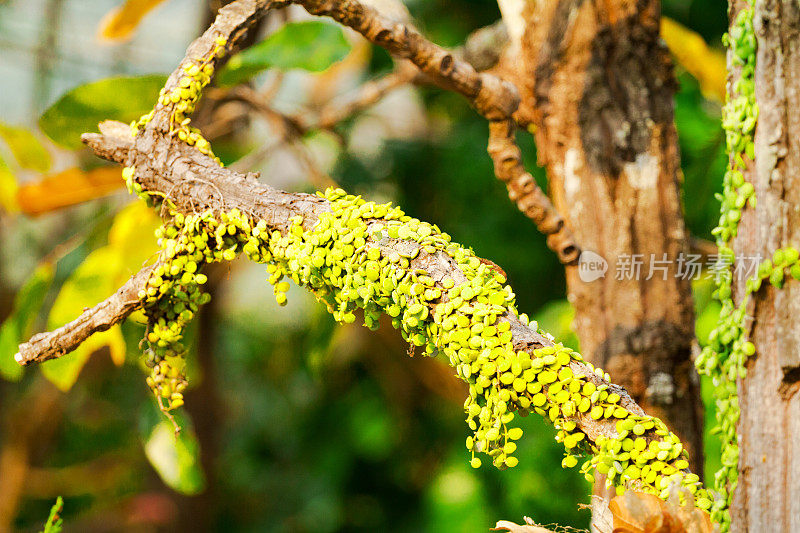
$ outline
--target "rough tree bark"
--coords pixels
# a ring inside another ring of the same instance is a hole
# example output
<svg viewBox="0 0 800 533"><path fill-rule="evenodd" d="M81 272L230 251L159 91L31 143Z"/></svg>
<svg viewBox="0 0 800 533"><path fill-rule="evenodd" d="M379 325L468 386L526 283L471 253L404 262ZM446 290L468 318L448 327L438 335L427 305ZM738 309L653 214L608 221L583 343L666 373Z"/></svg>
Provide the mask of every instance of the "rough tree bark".
<svg viewBox="0 0 800 533"><path fill-rule="evenodd" d="M732 505L732 531L800 531L800 286L791 280L780 290L767 285L751 300L750 315L753 319L750 338L756 347L756 354L748 360L746 379L739 384L740 418L739 424L740 444L739 479ZM754 26L758 43L755 78L756 98L759 108L759 117L755 135L755 164L750 164L745 177L754 184L757 201L756 208L745 210L734 246L737 257L771 257L774 250L784 246L800 247L800 140L797 136L800 126L800 7L795 0L757 0L755 4ZM731 21L742 7L743 1L731 8Z"/></svg>
<svg viewBox="0 0 800 533"><path fill-rule="evenodd" d="M575 326L585 356L615 377L649 411L664 419L689 447L695 471L702 471L702 405L697 378L691 359L693 312L689 281L678 275L679 256L689 251L680 198L680 168L677 135L673 120L673 97L676 86L667 49L659 40L660 5L658 0L588 2L581 0L556 0L544 2L500 1L506 21L520 17L526 22L521 30L512 21L508 34L519 39L511 49L520 59L498 68L515 81L521 92L521 105L514 118L534 131L541 165L546 166L552 199L582 249L595 252L607 260L609 269L603 278L584 283L576 267L567 267L568 295L576 310ZM616 268L626 260L642 262L640 275L618 280Z"/></svg>

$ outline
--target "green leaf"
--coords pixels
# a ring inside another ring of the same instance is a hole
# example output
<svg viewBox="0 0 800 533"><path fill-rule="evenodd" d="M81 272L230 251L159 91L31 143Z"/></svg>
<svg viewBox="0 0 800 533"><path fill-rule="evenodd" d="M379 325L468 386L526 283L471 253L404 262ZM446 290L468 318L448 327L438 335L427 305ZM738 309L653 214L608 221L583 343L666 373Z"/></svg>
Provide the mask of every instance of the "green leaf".
<svg viewBox="0 0 800 533"><path fill-rule="evenodd" d="M146 75L137 77L116 77L97 81L76 87L65 94L40 116L39 125L44 133L55 142L68 148L75 149L82 147L80 139L81 133L96 131L99 122L112 119L128 123L139 118L153 108L160 90L166 82L166 75Z"/></svg>
<svg viewBox="0 0 800 533"><path fill-rule="evenodd" d="M232 86L247 80L268 68L273 67L286 70L291 69L301 69L313 72L322 72L345 57L350 50L350 46L340 26L322 21L305 21L307 22L289 23L258 44L232 57L226 66L220 71L218 81L222 85Z"/></svg>
<svg viewBox="0 0 800 533"><path fill-rule="evenodd" d="M38 139L28 129L20 127L0 123L0 136L8 146L20 166L23 168L35 170L41 172L46 172L51 167L51 160L50 155Z"/></svg>
<svg viewBox="0 0 800 533"><path fill-rule="evenodd" d="M145 454L152 466L167 486L180 493L190 495L200 493L205 487L205 479L200 460L200 448L192 428L191 421L184 412L175 413L176 421L181 429L180 433L176 435L172 424L153 406L144 411L140 420L140 426Z"/></svg>
<svg viewBox="0 0 800 533"><path fill-rule="evenodd" d="M51 508L49 516L41 533L60 533L63 529L63 521L60 515L63 509L63 500L61 496L58 496L55 503Z"/></svg>
<svg viewBox="0 0 800 533"><path fill-rule="evenodd" d="M50 263L43 263L33 273L16 295L12 313L0 327L0 375L9 380L16 381L22 376L23 368L14 360L19 344L25 341L30 334L35 320L53 280L54 268Z"/></svg>

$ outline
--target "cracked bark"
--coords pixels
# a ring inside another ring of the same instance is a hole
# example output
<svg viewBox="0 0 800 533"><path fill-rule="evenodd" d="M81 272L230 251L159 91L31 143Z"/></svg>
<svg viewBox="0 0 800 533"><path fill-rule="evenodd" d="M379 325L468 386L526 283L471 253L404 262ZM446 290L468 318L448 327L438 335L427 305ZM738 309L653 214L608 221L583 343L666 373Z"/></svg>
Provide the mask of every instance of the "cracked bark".
<svg viewBox="0 0 800 533"><path fill-rule="evenodd" d="M550 2L527 2L523 14L528 23L518 46L521 56L506 55L496 70L519 86L522 100L514 119L534 131L541 165L546 166L553 202L583 250L595 251L609 262L605 277L588 283L580 280L578 268L567 268L569 299L576 309L575 328L586 358L618 379L649 412L657 413L686 442L695 471L702 462L702 408L697 377L692 363L693 317L690 283L676 277L676 258L689 250L680 201L680 168L672 99L676 87L667 50L659 41L659 4L657 0L590 2L582 0L558 0ZM615 263L619 257L643 254L642 279L616 279ZM659 261L665 257L671 261L665 275L658 271L648 281L650 256Z"/></svg>
<svg viewBox="0 0 800 533"><path fill-rule="evenodd" d="M755 295L748 313L753 319L750 338L756 347L756 354L747 361L747 376L739 385L740 474L731 509L733 531L800 531L800 400L800 288L796 282L788 281L780 291L768 285ZM755 136L755 164L750 164L745 174L747 179L753 183L758 201L755 209L745 209L734 246L737 257L754 256L770 257L775 249L786 246L800 247L800 143L796 133L800 129L800 6L792 0L757 0L755 4L754 26L758 42L755 77L756 99L760 110ZM744 4L738 1L731 11L731 21Z"/></svg>

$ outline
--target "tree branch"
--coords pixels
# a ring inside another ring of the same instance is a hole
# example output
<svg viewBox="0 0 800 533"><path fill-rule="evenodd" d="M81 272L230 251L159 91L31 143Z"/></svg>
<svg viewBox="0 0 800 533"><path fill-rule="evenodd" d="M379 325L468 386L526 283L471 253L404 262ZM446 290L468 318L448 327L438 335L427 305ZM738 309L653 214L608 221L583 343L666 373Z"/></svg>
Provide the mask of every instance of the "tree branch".
<svg viewBox="0 0 800 533"><path fill-rule="evenodd" d="M563 264L575 264L581 254L563 218L552 205L549 199L537 185L532 175L524 169L521 159L521 152L515 140L516 125L511 118L502 120L490 121L490 132L488 149L493 161L496 176L506 184L510 198L526 216L533 221L541 233L548 237L547 246L555 252Z"/></svg>
<svg viewBox="0 0 800 533"><path fill-rule="evenodd" d="M146 266L132 277L109 298L90 309L86 309L77 319L51 332L36 334L27 342L19 346L19 351L15 356L15 360L22 365L54 359L66 354L78 347L81 343L94 333L104 331L121 321L141 306L138 293L145 285L152 271L157 265Z"/></svg>
<svg viewBox="0 0 800 533"><path fill-rule="evenodd" d="M491 120L510 117L519 104L519 93L513 85L491 74L478 72L467 62L459 59L452 53L429 41L414 29L404 24L385 17L373 9L355 0L292 0L313 14L330 17L360 33L371 42L387 49L393 56L410 60L437 85L464 95L481 115Z"/></svg>
<svg viewBox="0 0 800 533"><path fill-rule="evenodd" d="M293 217L302 216L304 228L311 228L322 213L331 211L327 199L303 193L287 193L260 183L254 174L243 174L219 167L216 162L184 143L162 136L148 153L136 154L138 145L131 136L121 137L116 133L128 128L123 123L107 123L103 125L104 134L83 134L83 141L100 156L119 163L135 160L144 190L163 194L175 204L175 210L186 215L210 209L214 210L235 208L267 223L268 230L287 232ZM146 286L147 278L153 267L147 267L132 278L116 293L95 308L101 316L91 319L92 311L87 311L73 322L53 332L38 335L20 348L22 365L59 357L79 344L95 331L100 331L120 321L142 305L135 294ZM421 250L422 244L400 239L384 239L377 241L370 237L367 244L379 247L384 254L401 253L405 256L416 256L410 263L410 269L422 271L434 279L441 290L444 278L452 278L458 285L467 279L454 259L442 252L430 254ZM634 416L645 417L645 413L622 388L594 372L594 368L579 360L572 360L569 366L574 375L583 377L597 387L606 386L609 393L617 393L621 398L618 404ZM552 340L532 329L513 314L507 313L499 319L510 322L514 349L532 353L536 349L554 345ZM614 438L618 433L615 418L595 419L580 411L573 416L577 426L594 443L599 437ZM650 439L659 440L653 434Z"/></svg>
<svg viewBox="0 0 800 533"><path fill-rule="evenodd" d="M418 72L416 68L406 62L400 62L394 71L373 80L367 81L350 94L346 94L324 106L320 111L316 123L307 125L307 129L319 128L329 130L342 121L355 114L375 104L386 95L396 89L411 82L417 78ZM302 116L297 118L302 120Z"/></svg>
<svg viewBox="0 0 800 533"><path fill-rule="evenodd" d="M101 157L136 169L133 180L146 193L162 197L176 213L187 215L208 211L219 212L237 209L255 221L265 222L267 231L286 235L297 217L302 218L303 231L311 231L321 215L333 211L330 202L320 196L280 191L259 182L253 173L242 174L219 166L216 161L172 134L172 108L170 102L158 103L150 121L133 137L127 125L115 122L102 123L100 134L84 134L82 140ZM479 76L472 69L402 25L394 25L392 30L382 28L373 14L355 2L343 1L337 16L355 25L402 57L414 58L426 65L436 64L441 80L472 95L477 108L483 110L492 123L491 151L500 172L514 187L522 190L530 187L524 176L509 120L512 109L505 107L506 84L496 78ZM607 413L621 408L627 422L649 421L649 427L637 426L636 433L649 444L666 444L659 455L674 449L680 458L680 443L658 420L647 416L623 388L611 383L608 376L576 356L558 365L598 393L582 397L591 409L561 410L555 400L549 399L550 416L566 424L571 424L585 436L597 455L596 460L613 461L628 430L620 429L619 419ZM17 360L25 365L59 357L79 344L94 332L106 329L143 305L137 295L145 286L154 265L139 272L112 296L74 321L53 332L40 334L21 346ZM398 256L409 258L407 268L389 263L387 267L430 277L434 286L443 296L430 300L431 312L427 320L432 320L439 305L447 305L445 279L459 286L471 279L448 252L408 239L390 238L377 231L365 231L365 248L377 248L383 257ZM230 36L225 46L230 50L241 39L250 23L269 7L284 4L280 2L239 0L223 9L213 26L188 49L187 63L199 57L216 64L221 60L216 53L220 37ZM551 339L530 327L507 307L496 323L508 323L512 350L528 352L532 360L538 357L534 350L555 345ZM167 94L176 87L182 75L183 65L167 80ZM542 222L557 226L550 217L541 216ZM619 399L604 401L609 394L619 395ZM542 390L547 396L550 387L547 380ZM636 480L629 483L636 488L642 481ZM594 415L596 409L601 409L601 416ZM347 267L346 259L341 259L342 266Z"/></svg>

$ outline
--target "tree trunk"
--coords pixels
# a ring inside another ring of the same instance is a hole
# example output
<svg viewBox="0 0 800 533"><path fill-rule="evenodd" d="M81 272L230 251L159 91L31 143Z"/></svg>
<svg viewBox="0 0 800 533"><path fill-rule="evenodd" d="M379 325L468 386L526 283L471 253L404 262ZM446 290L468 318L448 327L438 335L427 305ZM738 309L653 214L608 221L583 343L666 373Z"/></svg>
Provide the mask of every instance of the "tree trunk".
<svg viewBox="0 0 800 533"><path fill-rule="evenodd" d="M582 0L552 0L541 2L500 1L506 20L520 13L527 22L523 32L510 27L509 35L522 34L515 47L521 59L501 69L512 77L522 92L522 105L516 119L534 131L541 164L546 166L553 202L567 221L584 253L593 252L608 261L604 277L591 281L576 267L567 268L569 298L576 310L575 326L585 358L602 367L637 400L648 413L660 417L679 435L689 450L693 471L702 474L702 405L696 373L690 357L694 335L692 300L688 278L678 273L680 256L688 251L680 198L680 169L677 136L673 120L673 97L676 86L668 53L659 39L660 4L657 0L590 2ZM634 268L619 277L617 269L627 263ZM638 276L634 264L641 262Z"/></svg>
<svg viewBox="0 0 800 533"><path fill-rule="evenodd" d="M753 319L750 338L756 347L756 354L747 361L747 377L739 383L740 418L739 423L740 474L731 509L733 531L800 531L800 372L800 285L791 279L781 290L767 284L754 296L749 314ZM757 202L756 208L745 210L734 246L737 257L771 257L776 248L800 245L800 57L800 7L796 0L758 0L755 4L754 27L758 43L755 77L755 93L759 114L755 137L755 163L748 166L745 176L754 185ZM731 11L731 21L744 4L739 2Z"/></svg>

